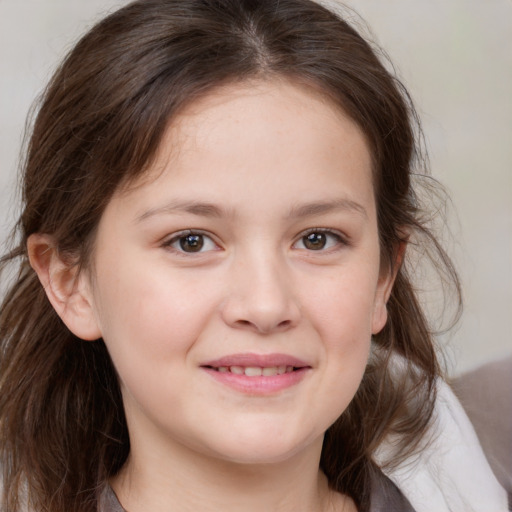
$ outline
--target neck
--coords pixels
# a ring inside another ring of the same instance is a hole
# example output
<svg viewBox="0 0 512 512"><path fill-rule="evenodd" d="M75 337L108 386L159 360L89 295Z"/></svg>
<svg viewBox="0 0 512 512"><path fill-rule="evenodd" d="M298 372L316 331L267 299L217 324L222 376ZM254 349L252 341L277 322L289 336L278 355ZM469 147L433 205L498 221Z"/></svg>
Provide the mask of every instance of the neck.
<svg viewBox="0 0 512 512"><path fill-rule="evenodd" d="M136 446L132 446L130 457L120 473L112 481L112 485L124 508L130 512L140 512L148 510L155 512L189 512L200 510L206 512L232 512L236 511L253 512L264 510L270 512L323 512L356 510L351 500L329 489L326 477L318 470L322 439L319 439L304 451L281 462L266 464L239 464L195 453L182 446L174 447L172 455L168 453L140 453Z"/></svg>

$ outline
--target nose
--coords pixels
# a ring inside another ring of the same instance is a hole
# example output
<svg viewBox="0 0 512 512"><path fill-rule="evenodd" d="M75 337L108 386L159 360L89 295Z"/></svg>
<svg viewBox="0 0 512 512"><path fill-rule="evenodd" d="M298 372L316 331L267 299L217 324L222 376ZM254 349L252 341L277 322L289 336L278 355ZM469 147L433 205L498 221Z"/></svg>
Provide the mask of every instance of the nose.
<svg viewBox="0 0 512 512"><path fill-rule="evenodd" d="M263 334L285 331L297 325L300 318L300 310L290 274L290 269L276 257L272 257L268 255L253 255L243 258L235 264L235 268L230 277L227 297L223 304L222 315L225 322L233 328L248 330Z"/></svg>

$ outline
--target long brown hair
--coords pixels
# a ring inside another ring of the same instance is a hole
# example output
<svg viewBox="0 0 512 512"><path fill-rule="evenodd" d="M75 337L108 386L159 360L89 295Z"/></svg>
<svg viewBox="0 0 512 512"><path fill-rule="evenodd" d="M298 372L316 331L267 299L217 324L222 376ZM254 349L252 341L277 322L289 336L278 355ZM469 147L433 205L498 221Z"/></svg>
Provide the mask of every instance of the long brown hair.
<svg viewBox="0 0 512 512"><path fill-rule="evenodd" d="M6 511L19 512L24 498L37 510L59 512L96 510L96 490L122 467L129 452L129 440L116 373L103 341L84 342L69 332L51 306L27 258L26 242L31 233L51 234L59 252L86 268L101 214L117 187L143 174L154 157L164 131L179 109L222 84L258 78L283 77L315 86L340 106L362 129L372 151L382 260L391 267L401 242L434 248L436 266L458 292L458 281L452 264L430 231L411 181L418 170L425 176L424 160L419 149L416 113L405 90L380 61L368 43L344 20L311 0L139 0L106 17L78 42L52 78L45 92L30 137L23 170L23 207L13 249L1 259L1 266L17 265L16 275L4 299L0 316L0 445L4 483L3 504ZM402 440L393 463L415 447L431 416L434 398L434 381L439 372L431 329L419 304L406 262L400 269L388 305L388 324L373 340L374 349L359 390L346 411L326 433L321 462L332 488L352 496L361 509L368 508L370 480L376 470L371 454L388 432L400 433ZM391 371L389 360L392 354L403 356L403 372Z"/></svg>

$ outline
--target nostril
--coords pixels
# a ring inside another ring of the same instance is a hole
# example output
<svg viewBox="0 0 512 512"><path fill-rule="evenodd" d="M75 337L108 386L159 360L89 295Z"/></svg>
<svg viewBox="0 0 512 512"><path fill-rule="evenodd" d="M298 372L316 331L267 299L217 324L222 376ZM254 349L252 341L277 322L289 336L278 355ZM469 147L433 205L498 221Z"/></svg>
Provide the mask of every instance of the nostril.
<svg viewBox="0 0 512 512"><path fill-rule="evenodd" d="M243 327L251 326L252 324L250 321L246 320L239 320L235 323L238 324L240 326L245 326Z"/></svg>
<svg viewBox="0 0 512 512"><path fill-rule="evenodd" d="M293 321L289 320L284 320L276 324L270 325L263 325L263 322L252 322L249 320L243 319L239 319L233 324L240 328L249 328L256 331L264 333L275 331L280 331L285 330L292 326Z"/></svg>
<svg viewBox="0 0 512 512"><path fill-rule="evenodd" d="M291 325L291 321L289 320L285 320L281 322L276 326L279 328L284 329L282 328L287 328Z"/></svg>

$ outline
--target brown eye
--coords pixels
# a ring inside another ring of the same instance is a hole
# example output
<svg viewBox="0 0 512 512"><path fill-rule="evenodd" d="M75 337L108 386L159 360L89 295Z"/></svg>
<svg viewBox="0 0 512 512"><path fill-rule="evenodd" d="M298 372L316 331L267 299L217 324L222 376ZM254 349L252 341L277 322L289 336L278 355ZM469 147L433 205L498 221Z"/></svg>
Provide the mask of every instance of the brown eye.
<svg viewBox="0 0 512 512"><path fill-rule="evenodd" d="M302 238L303 243L305 248L311 250L319 250L324 249L327 243L327 237L325 233L321 232L312 232Z"/></svg>
<svg viewBox="0 0 512 512"><path fill-rule="evenodd" d="M335 249L342 246L347 245L343 236L332 230L320 229L317 230L313 229L302 236L294 243L293 248L310 251L326 251Z"/></svg>
<svg viewBox="0 0 512 512"><path fill-rule="evenodd" d="M211 236L208 234L190 230L187 230L176 233L173 237L168 240L163 242L162 246L163 248L172 250L172 252L184 255L202 254L205 253L219 250L220 248Z"/></svg>
<svg viewBox="0 0 512 512"><path fill-rule="evenodd" d="M215 242L209 235L198 232L188 231L177 233L169 240L163 243L163 248L169 248L178 253L185 254L205 253L206 252L218 250L219 246Z"/></svg>
<svg viewBox="0 0 512 512"><path fill-rule="evenodd" d="M179 238L179 245L181 249L185 252L200 252L204 245L204 239L203 235L197 234L188 234L190 235L183 236Z"/></svg>

